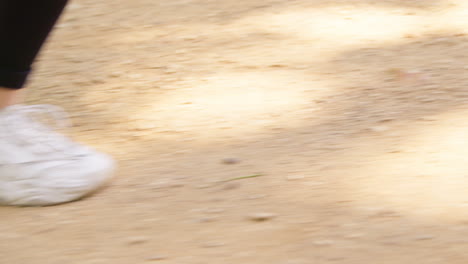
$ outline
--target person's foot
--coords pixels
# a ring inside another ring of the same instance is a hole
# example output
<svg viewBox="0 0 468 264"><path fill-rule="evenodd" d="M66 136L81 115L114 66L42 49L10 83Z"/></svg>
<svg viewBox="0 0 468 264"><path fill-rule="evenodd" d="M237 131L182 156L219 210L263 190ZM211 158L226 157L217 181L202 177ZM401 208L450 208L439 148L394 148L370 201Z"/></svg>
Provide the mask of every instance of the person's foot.
<svg viewBox="0 0 468 264"><path fill-rule="evenodd" d="M42 206L58 204L76 200L91 193L100 187L112 176L115 165L114 161L108 156L76 143L40 122L36 120L42 112L54 117L57 121L67 121L66 117L61 116L64 112L56 107L45 105L32 106L14 105L0 110L0 204L5 205L28 206Z"/></svg>

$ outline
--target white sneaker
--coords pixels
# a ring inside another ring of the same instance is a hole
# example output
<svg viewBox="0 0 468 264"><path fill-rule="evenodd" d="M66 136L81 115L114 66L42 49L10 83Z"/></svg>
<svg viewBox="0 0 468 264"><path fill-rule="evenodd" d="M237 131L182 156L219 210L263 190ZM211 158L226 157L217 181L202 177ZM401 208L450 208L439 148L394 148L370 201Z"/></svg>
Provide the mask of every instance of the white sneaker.
<svg viewBox="0 0 468 264"><path fill-rule="evenodd" d="M55 122L68 120L64 111L57 107L49 105L38 105L34 106L16 105L0 110L0 204L6 205L29 206L42 206L63 203L79 199L99 188L112 176L115 165L113 160L107 155L100 153L74 142L37 120L38 115L53 117Z"/></svg>

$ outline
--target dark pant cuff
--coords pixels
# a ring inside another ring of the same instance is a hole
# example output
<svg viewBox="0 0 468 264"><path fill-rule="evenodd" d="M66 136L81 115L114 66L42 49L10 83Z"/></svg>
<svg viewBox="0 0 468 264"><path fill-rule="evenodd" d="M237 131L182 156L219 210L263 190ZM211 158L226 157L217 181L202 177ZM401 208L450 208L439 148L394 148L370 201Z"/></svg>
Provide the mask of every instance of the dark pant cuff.
<svg viewBox="0 0 468 264"><path fill-rule="evenodd" d="M12 89L18 89L23 88L26 82L28 76L30 72L30 70L17 72L9 71L0 69L0 87L4 87Z"/></svg>

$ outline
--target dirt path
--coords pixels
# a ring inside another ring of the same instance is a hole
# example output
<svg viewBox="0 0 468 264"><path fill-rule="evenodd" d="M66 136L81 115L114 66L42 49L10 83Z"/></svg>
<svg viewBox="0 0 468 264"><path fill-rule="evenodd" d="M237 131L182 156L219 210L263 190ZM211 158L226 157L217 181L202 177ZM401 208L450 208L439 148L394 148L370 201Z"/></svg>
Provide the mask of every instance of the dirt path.
<svg viewBox="0 0 468 264"><path fill-rule="evenodd" d="M0 208L0 262L10 264L128 264L133 263L222 264L421 263L468 264L468 162L468 119L468 1L314 0L122 0L106 1L76 0L69 8L42 57L31 85L29 102L58 104L69 111L75 124L73 134L80 140L115 155L121 165L118 177L106 190L84 201L48 208Z"/></svg>

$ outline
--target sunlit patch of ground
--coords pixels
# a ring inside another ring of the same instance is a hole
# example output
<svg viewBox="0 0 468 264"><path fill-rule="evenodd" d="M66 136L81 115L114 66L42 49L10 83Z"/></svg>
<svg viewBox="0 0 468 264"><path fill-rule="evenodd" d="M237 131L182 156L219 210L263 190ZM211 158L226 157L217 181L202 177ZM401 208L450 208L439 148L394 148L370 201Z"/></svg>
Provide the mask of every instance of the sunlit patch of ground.
<svg viewBox="0 0 468 264"><path fill-rule="evenodd" d="M263 264L356 263L409 263L416 259L424 263L467 263L466 226L468 150L466 115L468 98L467 55L468 4L461 1L364 1L285 1L263 0L242 1L186 0L163 1L147 0L101 2L82 0L72 5L38 64L39 68L31 84L29 103L56 103L69 111L75 124L73 134L80 140L114 154L121 164L118 177L108 189L84 201L51 208L1 208L0 229L7 243L0 247L0 259L6 263L65 263L71 260L83 263L142 263L154 261L169 263L248 263ZM255 215L268 215L265 222L254 222Z"/></svg>

